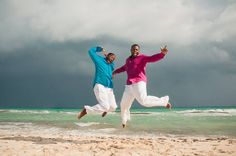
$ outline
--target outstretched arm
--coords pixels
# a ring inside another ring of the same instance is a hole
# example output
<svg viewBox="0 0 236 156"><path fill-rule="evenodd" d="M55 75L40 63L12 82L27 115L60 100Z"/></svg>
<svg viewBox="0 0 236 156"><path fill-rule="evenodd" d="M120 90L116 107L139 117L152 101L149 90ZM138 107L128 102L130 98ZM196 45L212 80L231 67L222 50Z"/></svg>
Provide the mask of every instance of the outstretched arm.
<svg viewBox="0 0 236 156"><path fill-rule="evenodd" d="M145 62L156 62L164 58L165 54L161 53L157 53L159 54L155 54L151 56L147 56L145 60L147 61Z"/></svg>
<svg viewBox="0 0 236 156"><path fill-rule="evenodd" d="M126 71L125 66L124 64L123 66L119 68L114 71L113 70L112 76L114 79L114 75L117 74L121 73L122 72Z"/></svg>
<svg viewBox="0 0 236 156"><path fill-rule="evenodd" d="M146 57L146 61L149 62L155 62L160 60L163 59L168 52L167 46L163 47L165 48L161 48L161 53L156 54L151 56Z"/></svg>

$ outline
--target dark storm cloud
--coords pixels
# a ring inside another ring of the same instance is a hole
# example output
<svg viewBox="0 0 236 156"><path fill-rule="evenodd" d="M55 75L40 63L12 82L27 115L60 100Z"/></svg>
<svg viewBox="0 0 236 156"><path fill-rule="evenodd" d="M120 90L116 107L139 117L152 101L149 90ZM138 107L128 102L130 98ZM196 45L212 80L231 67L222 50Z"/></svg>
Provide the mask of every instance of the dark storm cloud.
<svg viewBox="0 0 236 156"><path fill-rule="evenodd" d="M48 43L40 42L16 51L19 53L6 53L2 54L0 71L1 75L1 106L24 106L76 107L80 107L84 104L96 103L92 88L92 84L94 73L94 66L87 53L88 48L94 45L99 45L98 41L89 41L81 43L74 42L58 43ZM208 43L204 47L203 44L184 48L180 47L170 46L170 51L164 60L157 63L149 64L147 68L148 81L148 93L155 95L162 96L167 94L170 95L172 102L178 106L203 105L221 105L223 102L225 106L234 104L234 97L233 93L236 91L232 84L234 84L236 79L235 66L235 56L233 52L226 48L225 51L229 51L229 55L223 57L217 53L211 57L208 46L213 47L216 45ZM130 44L120 42L109 38L110 43L100 40L106 45L107 49L114 50L117 55L116 67L122 66L129 53ZM123 91L126 77L125 73L115 76L115 90L117 101L119 102ZM150 55L160 50L152 46L143 44L143 53ZM119 43L120 48L113 45L113 42ZM193 59L192 57L198 57L198 59ZM190 52L195 54L187 55ZM212 48L213 52L216 49ZM220 53L223 51L217 51Z"/></svg>
<svg viewBox="0 0 236 156"><path fill-rule="evenodd" d="M201 43L187 47L171 47L169 54L165 59L155 65L150 65L147 72L150 74L150 92L154 94L158 90L155 88L159 88L158 93L162 95L169 94L173 102L180 106L189 106L196 105L194 106L215 105L235 105L235 99L233 94L236 92L236 89L234 85L232 85L236 83L236 70L235 55L234 50L230 47L224 47L225 44L220 45L213 43L208 43L200 44ZM175 54L172 53L176 53L179 55L177 59Z"/></svg>
<svg viewBox="0 0 236 156"><path fill-rule="evenodd" d="M79 108L86 104L92 104L96 103L95 97L93 93L92 83L95 70L94 71L94 66L88 55L88 49L93 46L100 45L101 41L105 46L108 41L102 41L105 39L99 39L97 40L78 42L74 41L61 43L51 43L40 41L34 43L17 50L9 52L2 51L0 61L1 66L0 69L0 87L1 85L0 94L1 94L0 101L0 107L7 107L14 106L23 107L27 106L36 107L69 107ZM111 45L107 45L106 50L112 50L108 47L112 47L115 40L110 40ZM120 86L116 88L121 92ZM111 49L115 52L116 47Z"/></svg>
<svg viewBox="0 0 236 156"><path fill-rule="evenodd" d="M86 88L82 84L88 84L87 88L91 89L91 75L93 71L93 67L91 63L89 63L88 59L86 43L79 44L75 43L66 43L62 44L52 43L53 44L45 43L40 43L38 42L34 44L17 50L17 52L3 53L0 61L1 65L0 71L1 77L1 96L0 100L1 106L8 106L12 105L25 106L31 105L32 106L62 106L62 104L68 105L68 107L77 106L80 101L79 99L84 96L88 96L90 93L85 90L82 91L82 88ZM83 66L87 67L87 70L82 70Z"/></svg>

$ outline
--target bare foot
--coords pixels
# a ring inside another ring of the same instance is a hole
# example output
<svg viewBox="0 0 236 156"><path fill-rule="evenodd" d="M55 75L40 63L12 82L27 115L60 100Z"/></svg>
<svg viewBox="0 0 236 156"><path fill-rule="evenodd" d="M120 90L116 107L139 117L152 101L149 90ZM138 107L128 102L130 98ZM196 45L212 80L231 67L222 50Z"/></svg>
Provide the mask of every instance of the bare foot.
<svg viewBox="0 0 236 156"><path fill-rule="evenodd" d="M77 118L79 119L83 117L83 116L87 114L85 107L80 113Z"/></svg>
<svg viewBox="0 0 236 156"><path fill-rule="evenodd" d="M106 116L107 112L103 112L102 115L102 117Z"/></svg>
<svg viewBox="0 0 236 156"><path fill-rule="evenodd" d="M125 128L127 126L124 124L122 124L122 127Z"/></svg>
<svg viewBox="0 0 236 156"><path fill-rule="evenodd" d="M172 104L168 102L166 106L166 108L171 109L172 108Z"/></svg>

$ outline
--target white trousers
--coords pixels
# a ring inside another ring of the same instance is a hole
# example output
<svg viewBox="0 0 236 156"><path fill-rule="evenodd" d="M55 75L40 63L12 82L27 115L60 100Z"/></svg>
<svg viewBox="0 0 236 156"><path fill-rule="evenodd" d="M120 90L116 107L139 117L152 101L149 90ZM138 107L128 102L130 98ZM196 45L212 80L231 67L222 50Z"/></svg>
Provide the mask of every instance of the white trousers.
<svg viewBox="0 0 236 156"><path fill-rule="evenodd" d="M113 93L113 89L111 88L106 87L100 84L95 84L94 89L94 93L98 102L99 103L93 106L92 107L87 105L83 107L86 109L87 114L101 113L104 112L111 112L116 110L117 106L115 99L115 97Z"/></svg>
<svg viewBox="0 0 236 156"><path fill-rule="evenodd" d="M125 89L122 98L120 106L121 108L121 114L122 124L126 124L127 120L130 120L130 109L132 104L135 98L141 105L142 105L146 107L162 106L165 107L169 101L169 96L165 96L160 98L158 97L152 96L148 96L147 93L146 87L146 83L142 81L139 82L134 84L128 85L125 86Z"/></svg>

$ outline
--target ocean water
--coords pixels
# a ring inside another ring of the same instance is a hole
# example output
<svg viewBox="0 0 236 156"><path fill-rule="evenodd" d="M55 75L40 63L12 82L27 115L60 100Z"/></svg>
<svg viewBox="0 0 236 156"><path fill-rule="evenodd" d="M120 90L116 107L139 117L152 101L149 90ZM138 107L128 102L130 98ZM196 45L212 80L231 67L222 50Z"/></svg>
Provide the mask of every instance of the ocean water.
<svg viewBox="0 0 236 156"><path fill-rule="evenodd" d="M54 134L63 133L77 135L96 135L103 134L145 136L173 135L194 136L223 136L236 137L236 107L201 107L197 108L175 108L171 110L156 108L131 109L131 121L127 121L127 128L122 128L119 109L117 112L109 113L103 119L100 114L94 115L86 115L81 120L77 120L77 114L82 110L78 109L11 109L0 109L0 130L16 130L20 131L35 130L42 132Z"/></svg>

